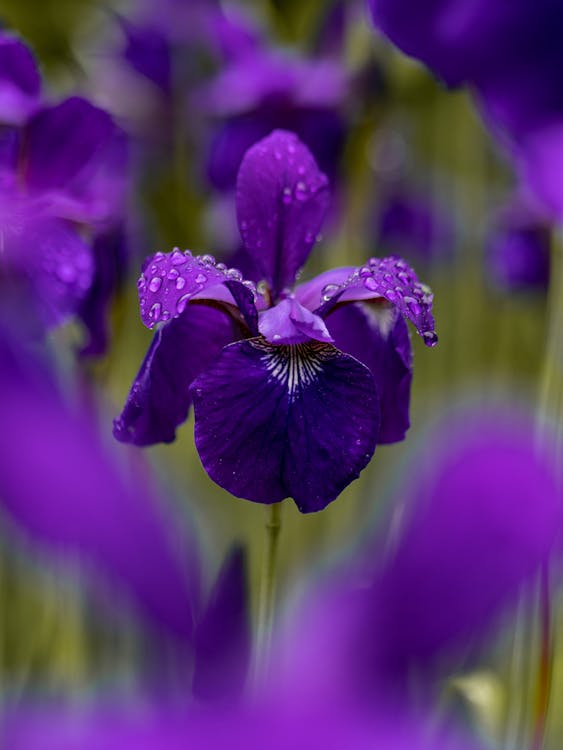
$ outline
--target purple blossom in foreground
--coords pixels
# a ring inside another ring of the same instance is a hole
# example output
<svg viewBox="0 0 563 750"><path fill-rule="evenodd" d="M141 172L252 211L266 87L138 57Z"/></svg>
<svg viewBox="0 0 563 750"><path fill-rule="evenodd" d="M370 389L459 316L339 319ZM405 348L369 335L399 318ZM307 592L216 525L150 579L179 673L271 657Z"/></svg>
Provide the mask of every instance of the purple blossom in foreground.
<svg viewBox="0 0 563 750"><path fill-rule="evenodd" d="M0 234L2 238L1 275L12 305L24 300L45 326L57 325L75 314L82 318L91 336L84 351L101 354L107 342L106 317L108 300L123 273L124 255L123 205L126 186L127 147L125 136L107 113L81 97L71 97L55 105L47 104L40 99L40 75L31 53L21 41L0 31L0 119L8 125L0 131ZM9 290L16 287L20 291L13 295Z"/></svg>
<svg viewBox="0 0 563 750"><path fill-rule="evenodd" d="M412 322L429 347L437 342L431 310L432 296L404 261L396 257L370 259L362 268L347 267L330 270L292 290L296 275L308 256L322 224L328 204L327 180L304 145L292 132L276 131L247 151L239 172L237 184L237 214L244 245L266 282L257 288L237 270L216 263L211 256L194 256L189 252L158 253L146 261L138 284L142 321L150 328L160 324L113 431L118 440L143 445L174 440L176 427L186 419L192 401L195 413L195 441L203 466L211 478L233 494L256 502L273 503L291 495L302 512L319 511L338 496L369 462L378 443L402 440L409 425L408 410L413 355L405 318Z"/></svg>

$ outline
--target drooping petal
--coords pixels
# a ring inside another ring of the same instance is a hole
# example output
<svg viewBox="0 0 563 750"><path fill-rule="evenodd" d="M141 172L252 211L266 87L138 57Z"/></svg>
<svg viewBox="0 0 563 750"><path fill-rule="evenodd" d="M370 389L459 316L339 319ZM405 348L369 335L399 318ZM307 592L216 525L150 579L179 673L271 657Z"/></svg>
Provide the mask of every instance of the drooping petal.
<svg viewBox="0 0 563 750"><path fill-rule="evenodd" d="M186 420L191 402L189 386L196 376L210 365L223 347L241 336L231 318L221 311L205 306L191 305L179 316L157 331L129 393L122 413L114 423L114 435L119 441L141 445L149 445L160 442L172 442L175 438L176 428Z"/></svg>
<svg viewBox="0 0 563 750"><path fill-rule="evenodd" d="M0 122L10 124L22 125L39 105L41 81L36 62L29 48L19 39L13 35L0 32Z"/></svg>
<svg viewBox="0 0 563 750"><path fill-rule="evenodd" d="M260 332L268 342L276 344L296 344L303 343L311 339L331 344L333 340L323 320L298 302L295 298L291 297L283 300L273 307L263 312L260 316L258 327Z"/></svg>
<svg viewBox="0 0 563 750"><path fill-rule="evenodd" d="M27 167L26 176L31 188L42 190L62 188L74 178L109 140L113 133L114 125L109 115L85 99L78 97L71 97L56 105L44 109L33 118L27 128Z"/></svg>
<svg viewBox="0 0 563 750"><path fill-rule="evenodd" d="M200 700L216 702L237 699L243 690L250 660L251 643L250 605L248 588L246 555L245 548L240 545L235 545L228 554L223 564L206 608L197 625L194 639L195 659L193 682L194 695Z"/></svg>
<svg viewBox="0 0 563 750"><path fill-rule="evenodd" d="M229 269L221 263L217 264L211 255L194 256L187 250L183 252L176 249L170 253L157 253L145 262L138 284L142 322L149 328L153 328L160 320L165 322L182 314L190 301L195 299L208 300L226 304L238 309L242 318L252 333L256 333L257 317L255 302L261 303L254 284L249 281L242 281L242 274L236 269Z"/></svg>
<svg viewBox="0 0 563 750"><path fill-rule="evenodd" d="M337 497L368 463L374 451L380 423L378 397L371 372L356 360L340 352L331 345L314 342L292 346L272 346L260 338L235 343L223 349L218 359L193 382L191 388L195 413L195 440L203 466L213 480L236 496L263 503L274 503L291 495L302 512L314 512L322 509Z"/></svg>
<svg viewBox="0 0 563 750"><path fill-rule="evenodd" d="M410 391L412 376L412 350L408 328L405 321L396 308L386 303L364 301L338 307L327 318L327 326L334 339L335 346L359 360L369 368L374 378L380 399L381 417L381 424L378 443L391 443L403 440L410 425L409 413Z"/></svg>
<svg viewBox="0 0 563 750"><path fill-rule="evenodd" d="M247 151L239 170L236 193L238 222L244 244L277 296L285 287L293 284L298 271L305 262L320 230L328 207L328 188L326 176L320 172L314 159L308 148L292 132L276 130Z"/></svg>
<svg viewBox="0 0 563 750"><path fill-rule="evenodd" d="M321 293L320 305L314 312L326 318L338 303L381 298L386 300L396 306L402 315L413 323L427 346L434 346L438 340L434 327L432 312L433 295L428 287L420 283L413 269L403 260L395 255L385 258L372 258L362 267L354 270L346 280L338 285L331 283L325 286ZM339 269L335 269L334 274L338 273Z"/></svg>
<svg viewBox="0 0 563 750"><path fill-rule="evenodd" d="M30 548L38 555L75 566L78 561L93 582L110 588L116 605L130 603L153 624L183 638L191 638L198 575L193 537L181 534L179 519L164 508L145 481L127 481L100 441L96 428L85 414L77 414L67 407L37 359L24 356L20 348L1 337L0 342L0 405L3 427L0 433L0 497L5 519L11 523L11 538L16 541L16 530L34 543Z"/></svg>

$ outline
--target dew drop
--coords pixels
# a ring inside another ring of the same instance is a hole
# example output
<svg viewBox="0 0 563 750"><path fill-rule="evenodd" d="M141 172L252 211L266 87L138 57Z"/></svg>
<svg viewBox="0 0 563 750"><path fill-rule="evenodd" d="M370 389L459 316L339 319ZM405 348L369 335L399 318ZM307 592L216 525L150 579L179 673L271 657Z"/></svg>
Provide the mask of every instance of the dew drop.
<svg viewBox="0 0 563 750"><path fill-rule="evenodd" d="M149 284L149 290L152 292L158 292L162 284L162 279L159 277L154 276L151 280Z"/></svg>
<svg viewBox="0 0 563 750"><path fill-rule="evenodd" d="M146 287L146 283L145 278L142 274L137 281L137 287L139 291L144 291Z"/></svg>
<svg viewBox="0 0 563 750"><path fill-rule="evenodd" d="M195 278L195 282L200 285L204 284L207 280L207 276L203 273L199 273Z"/></svg>
<svg viewBox="0 0 563 750"><path fill-rule="evenodd" d="M367 266L362 266L359 270L359 277L362 278L367 278L372 276L372 270Z"/></svg>
<svg viewBox="0 0 563 750"><path fill-rule="evenodd" d="M184 277L180 276L176 281L176 282L175 286L178 291L182 290L185 286L186 285L186 281Z"/></svg>
<svg viewBox="0 0 563 750"><path fill-rule="evenodd" d="M184 263L186 259L183 253L178 250L174 250L171 257L171 261L173 265L179 265Z"/></svg>
<svg viewBox="0 0 563 750"><path fill-rule="evenodd" d="M339 285L331 283L324 286L321 291L321 295L322 301L326 302L330 300L334 296L335 292L339 289Z"/></svg>
<svg viewBox="0 0 563 750"><path fill-rule="evenodd" d="M160 318L162 307L161 303L156 302L151 306L149 313L149 318L155 322L157 322Z"/></svg>
<svg viewBox="0 0 563 750"><path fill-rule="evenodd" d="M174 280L178 278L179 276L179 272L176 268L172 268L168 271L167 278L170 280Z"/></svg>
<svg viewBox="0 0 563 750"><path fill-rule="evenodd" d="M371 291L378 291L379 286L377 281L371 276L367 278L365 278L363 283L365 288Z"/></svg>
<svg viewBox="0 0 563 750"><path fill-rule="evenodd" d="M179 314L183 313L190 299L190 294L186 294L184 295L178 299L176 306L177 311Z"/></svg>
<svg viewBox="0 0 563 750"><path fill-rule="evenodd" d="M202 264L214 266L216 261L215 260L214 256L213 256L209 254L205 254L200 257L200 260Z"/></svg>
<svg viewBox="0 0 563 750"><path fill-rule="evenodd" d="M291 203L292 201L291 193L291 189L288 187L284 187L282 195L282 199L283 203L287 205Z"/></svg>
<svg viewBox="0 0 563 750"><path fill-rule="evenodd" d="M235 268L230 268L226 273L227 277L230 279L237 281L241 281L243 277L241 271Z"/></svg>
<svg viewBox="0 0 563 750"><path fill-rule="evenodd" d="M434 347L438 342L438 337L436 333L432 331L427 331L423 333L423 339L425 344L430 347Z"/></svg>

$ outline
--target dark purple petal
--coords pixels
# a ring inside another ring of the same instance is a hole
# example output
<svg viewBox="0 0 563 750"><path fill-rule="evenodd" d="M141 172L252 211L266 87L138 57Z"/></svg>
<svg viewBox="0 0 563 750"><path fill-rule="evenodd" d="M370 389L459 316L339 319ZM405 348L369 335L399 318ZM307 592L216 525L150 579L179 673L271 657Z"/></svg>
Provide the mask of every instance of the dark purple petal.
<svg viewBox="0 0 563 750"><path fill-rule="evenodd" d="M84 416L73 413L64 403L36 361L27 359L16 348L9 349L3 339L0 343L0 407L2 414L2 429L0 433L0 499L7 518L14 524L11 535L15 542L17 528L34 542L31 548L38 554L53 553L57 560L80 561L96 583L101 572L106 585L111 584L119 595L113 599L116 607L122 601L130 601L153 623L182 638L191 637L197 568L194 562L185 563L195 555L193 539L181 537L179 521L164 510L145 482L127 482L102 445L93 424Z"/></svg>
<svg viewBox="0 0 563 750"><path fill-rule="evenodd" d="M174 319L183 313L189 302L195 299L211 300L228 305L233 308L238 309L244 321L252 328L256 324L255 303L260 301L253 282L242 281L242 274L236 269L228 269L224 264L216 263L211 255L194 256L188 251L175 250L170 253L157 253L145 262L138 284L142 322L149 328L153 328L158 322ZM235 308L240 301L241 307Z"/></svg>
<svg viewBox="0 0 563 750"><path fill-rule="evenodd" d="M78 314L87 329L88 339L80 351L81 356L98 356L103 354L107 348L109 335L108 326L109 309L112 297L124 279L127 263L127 241L124 226L117 226L106 232L98 234L94 239L92 246L94 261L94 270L92 282L86 296L79 305Z"/></svg>
<svg viewBox="0 0 563 750"><path fill-rule="evenodd" d="M211 139L206 166L207 177L213 186L219 190L231 190L235 187L239 168L245 153L250 148L258 141L268 135L273 128L270 118L257 117L255 112L230 118L225 123L220 125Z"/></svg>
<svg viewBox="0 0 563 750"><path fill-rule="evenodd" d="M86 100L78 97L72 97L54 106L44 109L33 118L27 127L27 178L31 187L42 190L62 188L68 184L108 142L114 132L114 125L109 115Z"/></svg>
<svg viewBox="0 0 563 750"><path fill-rule="evenodd" d="M244 687L250 660L251 644L250 606L247 573L247 565L245 549L237 544L228 554L223 564L206 608L197 625L194 639L195 659L193 682L193 690L196 698L206 701L224 701L238 698Z"/></svg>
<svg viewBox="0 0 563 750"><path fill-rule="evenodd" d="M327 318L326 323L337 347L344 352L356 358L369 368L374 378L380 400L381 422L378 443L391 443L403 440L410 425L409 414L410 390L412 375L412 348L406 322L395 307L375 301L364 301L338 307Z"/></svg>
<svg viewBox="0 0 563 750"><path fill-rule="evenodd" d="M324 220L329 201L327 180L324 174L320 172L310 151L293 133L277 130L248 150L240 167L237 182L237 216L242 237L246 248L277 296L285 287L293 284L297 273L306 260Z"/></svg>
<svg viewBox="0 0 563 750"><path fill-rule="evenodd" d="M434 346L438 340L434 327L432 312L433 295L428 287L420 283L413 269L401 258L394 256L386 258L372 258L362 267L354 270L347 280L340 284L328 283L321 291L321 305L314 311L325 318L338 303L382 298L393 304L403 316L413 323L427 346Z"/></svg>
<svg viewBox="0 0 563 750"><path fill-rule="evenodd" d="M235 343L225 348L217 360L191 384L195 413L195 440L203 466L214 481L238 497L269 504L292 496L302 513L321 510L338 496L369 462L375 448L379 427L379 404L373 379L367 368L330 345L313 342L292 346L271 346L260 338Z"/></svg>
<svg viewBox="0 0 563 750"><path fill-rule="evenodd" d="M290 297L283 300L271 308L261 313L258 327L260 332L268 342L276 344L296 344L303 343L311 339L331 344L333 340L323 320L298 302L295 298Z"/></svg>
<svg viewBox="0 0 563 750"><path fill-rule="evenodd" d="M39 105L41 81L36 62L29 48L18 38L0 31L0 122L22 125Z"/></svg>
<svg viewBox="0 0 563 750"><path fill-rule="evenodd" d="M126 40L123 56L136 72L148 79L164 92L169 93L171 86L171 47L170 42L160 30L154 27L135 25L123 17L119 17L119 21Z"/></svg>
<svg viewBox="0 0 563 750"><path fill-rule="evenodd" d="M231 318L219 310L200 305L191 305L179 316L157 331L129 393L122 413L114 423L114 435L119 441L141 445L149 445L159 442L172 442L175 438L176 428L186 420L191 402L189 386L196 376L210 365L223 347L241 336Z"/></svg>

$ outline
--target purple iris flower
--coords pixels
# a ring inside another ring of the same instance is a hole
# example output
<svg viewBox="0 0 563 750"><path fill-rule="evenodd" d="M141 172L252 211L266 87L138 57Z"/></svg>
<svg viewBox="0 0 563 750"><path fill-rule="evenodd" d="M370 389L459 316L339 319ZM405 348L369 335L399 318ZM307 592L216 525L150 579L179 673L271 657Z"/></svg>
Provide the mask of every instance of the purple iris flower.
<svg viewBox="0 0 563 750"><path fill-rule="evenodd" d="M492 4L484 0L369 0L374 22L403 52L420 60L450 86L469 85L475 93L489 123L503 138L515 153L519 169L534 192L552 212L560 216L563 210L563 198L559 177L563 140L562 136L563 100L560 71L563 64L563 48L560 42L563 31L563 7L558 0L516 0Z"/></svg>
<svg viewBox="0 0 563 750"><path fill-rule="evenodd" d="M118 440L143 445L174 440L176 427L186 419L192 401L195 413L195 441L203 466L211 478L234 495L267 504L292 496L302 513L320 510L337 497L368 463L378 443L402 440L409 425L408 409L413 356L405 318L412 322L429 347L436 343L430 291L401 258L370 259L364 266L337 268L293 288L297 274L313 247L328 206L328 182L305 145L293 133L277 130L247 151L239 172L237 184L237 216L244 245L265 280L258 288L238 271L216 263L211 256L194 256L189 252L158 253L146 261L138 283L142 321L150 328L160 325L113 430Z"/></svg>
<svg viewBox="0 0 563 750"><path fill-rule="evenodd" d="M38 84L28 88L34 94L33 105L25 109L27 118L20 118L22 108L17 97L4 97L1 102L0 117L17 125L6 127L0 133L0 233L2 240L1 277L21 290L20 299L35 306L37 316L48 326L58 324L74 314L82 317L91 336L84 349L93 354L103 351L107 340L106 315L108 300L123 273L124 251L123 210L126 190L127 144L125 136L107 113L81 97L72 97L52 106L40 102ZM11 49L10 62L1 69L5 89L27 91L23 83L40 80L38 71L30 52L22 42L2 32L0 36L0 56Z"/></svg>
<svg viewBox="0 0 563 750"><path fill-rule="evenodd" d="M41 79L32 54L19 38L3 31L0 35L0 122L17 125L23 123L39 106L41 90Z"/></svg>
<svg viewBox="0 0 563 750"><path fill-rule="evenodd" d="M517 202L499 211L487 243L486 254L486 261L492 278L499 287L508 291L547 291L550 273L550 229L545 220L521 202Z"/></svg>
<svg viewBox="0 0 563 750"><path fill-rule="evenodd" d="M235 186L239 166L247 149L276 128L282 128L296 132L313 153L321 169L332 178L336 174L345 139L345 125L342 111L349 85L348 75L339 61L333 58L307 60L258 47L254 51L226 66L216 78L202 90L197 104L211 117L219 121L210 146L207 168L208 177L213 185L220 190L229 190Z"/></svg>

